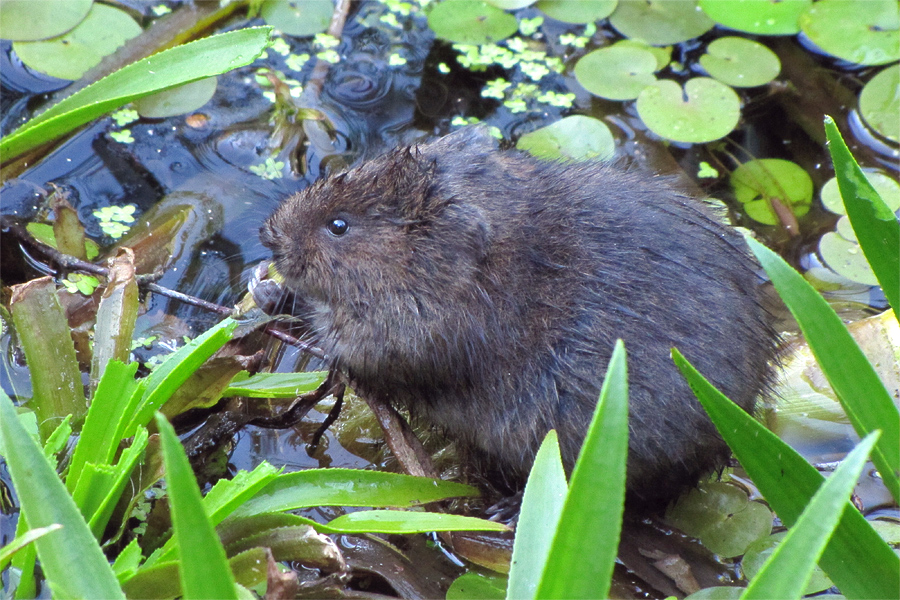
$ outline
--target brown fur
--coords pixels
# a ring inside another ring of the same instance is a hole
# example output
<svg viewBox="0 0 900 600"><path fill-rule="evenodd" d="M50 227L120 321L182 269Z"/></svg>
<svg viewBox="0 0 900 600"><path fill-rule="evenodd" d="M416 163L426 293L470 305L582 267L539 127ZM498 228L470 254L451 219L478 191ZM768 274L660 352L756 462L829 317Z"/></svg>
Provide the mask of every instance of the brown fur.
<svg viewBox="0 0 900 600"><path fill-rule="evenodd" d="M777 344L766 312L760 305L753 262L740 235L711 218L701 202L673 191L660 179L594 162L562 164L538 160L516 151L499 151L481 130L469 129L417 147L400 149L314 185L288 199L265 224L261 235L289 289L305 302L317 342L364 394L374 394L408 408L414 417L438 427L467 450L481 468L504 473L515 485L524 481L537 448L548 429L557 429L567 468L574 462L597 399L614 340L623 338L628 351L630 380L630 427L628 489L633 500L666 501L723 463L729 452L669 358L670 347L677 346L713 383L749 412L767 383ZM325 228L336 216L350 224L347 233L336 237Z"/></svg>

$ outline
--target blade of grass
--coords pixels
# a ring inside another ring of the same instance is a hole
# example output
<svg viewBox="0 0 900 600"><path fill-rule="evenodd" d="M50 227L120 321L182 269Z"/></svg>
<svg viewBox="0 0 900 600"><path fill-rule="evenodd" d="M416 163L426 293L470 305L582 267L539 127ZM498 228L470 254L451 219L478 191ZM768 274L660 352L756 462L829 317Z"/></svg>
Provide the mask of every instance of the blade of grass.
<svg viewBox="0 0 900 600"><path fill-rule="evenodd" d="M550 430L539 448L524 491L520 514L517 522L506 596L510 599L527 599L534 598L555 536L567 493L568 487L561 457L556 430Z"/></svg>
<svg viewBox="0 0 900 600"><path fill-rule="evenodd" d="M95 390L110 360L128 361L131 343L139 306L138 287L135 280L134 253L130 248L120 248L112 264L107 285L103 292L97 312L90 376L91 388Z"/></svg>
<svg viewBox="0 0 900 600"><path fill-rule="evenodd" d="M104 114L138 98L193 81L220 74L251 63L260 55L267 45L271 27L254 27L215 35L161 52L127 66L70 96L29 121L16 131L0 140L0 155L3 161L8 161L28 150L62 135Z"/></svg>
<svg viewBox="0 0 900 600"><path fill-rule="evenodd" d="M32 528L41 528L61 524L63 529L39 538L34 542L41 565L54 597L79 598L124 598L115 576L101 549L64 485L45 457L40 447L19 423L12 400L0 389L0 431L12 480L21 503L22 513Z"/></svg>
<svg viewBox="0 0 900 600"><path fill-rule="evenodd" d="M624 507L627 451L628 447L628 387L625 345L618 339L613 352L595 412L578 459L573 470L568 494L536 597L541 598L607 598L616 557Z"/></svg>
<svg viewBox="0 0 900 600"><path fill-rule="evenodd" d="M202 497L188 459L173 428L163 416L158 414L156 421L162 443L166 472L166 481L171 507L173 527L179 559L179 573L183 597L189 600L198 599L237 599L236 583L223 548L203 507Z"/></svg>
<svg viewBox="0 0 900 600"><path fill-rule="evenodd" d="M673 359L722 436L759 489L786 526L793 527L812 497L825 481L822 475L789 446L713 387L677 350L673 348ZM893 598L900 584L900 559L857 510L847 510L843 515L819 563L847 598Z"/></svg>
<svg viewBox="0 0 900 600"><path fill-rule="evenodd" d="M58 524L54 524L47 527L43 527L29 530L22 535L18 536L0 549L0 573L4 570L14 554L27 546L37 539L51 532L63 528Z"/></svg>
<svg viewBox="0 0 900 600"><path fill-rule="evenodd" d="M834 121L830 116L825 116L825 129L839 187L850 222L865 256L876 276L889 303L893 308L895 319L900 315L900 225L895 214L885 205L877 192L868 181L846 145Z"/></svg>
<svg viewBox="0 0 900 600"><path fill-rule="evenodd" d="M845 509L855 510L849 499L870 452L880 433L873 432L860 442L837 469L818 490L786 537L765 563L741 596L741 600L764 600L772 598L800 599L814 569Z"/></svg>
<svg viewBox="0 0 900 600"><path fill-rule="evenodd" d="M290 398L316 389L327 377L327 370L317 372L293 373L260 373L248 378L246 371L235 376L227 389L223 392L223 397L240 396L259 398Z"/></svg>
<svg viewBox="0 0 900 600"><path fill-rule="evenodd" d="M317 530L324 533L357 533L361 532L389 534L401 534L424 533L438 531L509 531L509 527L501 523L477 518L450 514L394 510L372 510L355 512L342 515L334 519L324 526L316 526Z"/></svg>
<svg viewBox="0 0 900 600"><path fill-rule="evenodd" d="M862 438L872 431L882 429L882 435L872 454L872 459L879 471L886 486L896 501L900 502L900 430L900 413L877 374L838 316L819 293L795 270L775 253L748 236L747 242L775 286L780 296L796 319L811 349L858 435Z"/></svg>

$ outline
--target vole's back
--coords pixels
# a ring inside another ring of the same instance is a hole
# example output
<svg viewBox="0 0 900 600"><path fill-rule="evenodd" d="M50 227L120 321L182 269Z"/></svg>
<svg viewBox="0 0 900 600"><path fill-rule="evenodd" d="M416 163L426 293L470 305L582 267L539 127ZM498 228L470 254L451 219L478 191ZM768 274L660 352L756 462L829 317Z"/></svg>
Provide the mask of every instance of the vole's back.
<svg viewBox="0 0 900 600"><path fill-rule="evenodd" d="M728 451L670 360L669 349L677 346L716 386L749 411L766 384L776 345L766 312L760 305L753 263L740 236L711 218L700 202L673 192L663 180L595 163L563 164L540 161L520 153L496 151L478 132L456 134L406 153L392 153L292 198L270 219L263 238L275 252L277 266L297 293L312 300L311 319L326 350L355 380L362 393L377 394L409 407L413 415L446 431L482 467L505 473L510 481L523 481L539 443L550 428L557 428L566 464L574 461L593 411L614 341L622 337L628 349L631 411L628 486L633 498L652 501L670 498L723 463ZM315 224L341 214L350 229L336 240L319 234ZM356 223L357 246L347 243ZM296 256L296 247L306 247L304 258Z"/></svg>

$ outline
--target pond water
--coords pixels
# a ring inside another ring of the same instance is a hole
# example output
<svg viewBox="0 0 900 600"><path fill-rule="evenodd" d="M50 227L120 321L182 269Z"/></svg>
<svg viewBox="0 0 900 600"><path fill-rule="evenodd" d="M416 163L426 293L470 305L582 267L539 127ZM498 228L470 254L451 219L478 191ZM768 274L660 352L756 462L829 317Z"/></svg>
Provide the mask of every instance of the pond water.
<svg viewBox="0 0 900 600"><path fill-rule="evenodd" d="M292 56L317 53L310 39L282 36L287 53L269 50L266 58L220 77L213 100L190 114L161 119L141 119L126 125L133 141L124 144L110 135L126 128L105 117L82 129L13 178L2 181L2 212L30 222L47 214L42 200L50 183L66 190L89 236L100 242L104 251L131 242L146 244L149 269L161 272L160 285L228 307L244 296L251 269L270 255L258 240L258 227L283 199L329 173L393 148L442 135L457 127L460 119L481 119L510 141L573 112L601 118L614 133L616 158L627 165L673 176L683 188L724 200L734 224L751 228L792 263L820 274L825 270L816 252L821 235L832 230L838 218L815 202L793 233L784 227L760 225L745 216L724 177L697 178L704 162L724 172L751 157L791 159L805 168L817 192L833 174L825 147L807 126L832 113L862 166L882 169L897 179L897 147L868 133L852 106L841 104L827 86L837 86L851 99L877 69L855 67L812 52L793 38L755 38L772 47L782 61L782 78L770 85L739 91L743 107L741 125L725 139L708 144L667 143L646 129L632 102L617 102L594 97L577 82L572 70L578 56L623 37L603 20L586 49L558 44L561 35L582 33L583 27L547 19L535 40L567 65L562 74L541 81L542 90L575 94L571 109L547 104L520 112L482 93L489 81L508 74L497 65L476 73L459 65L452 45L436 39L422 16L409 17L400 27L388 26L380 19L391 12L380 2L354 3L336 50L341 61L328 66L320 94L311 93L309 78L318 63L314 57L298 70L289 69ZM248 470L264 460L291 470L323 466L363 468L384 462L383 447L370 429L350 424L336 436L329 431L322 450L310 457L304 447L325 415L311 412L306 422L290 430L244 429L228 452L229 471ZM195 337L220 319L218 314L153 294L138 320L135 337L159 336L151 346L135 350L143 362L179 343L184 335ZM2 133L6 134L66 84L22 67L7 41L2 41ZM257 74L265 67L305 85L297 104L320 111L334 129L332 137L322 128L281 121L276 134L273 123L273 103ZM4 332L0 383L11 396L29 397L29 375ZM138 222L121 242L105 235L93 213L98 208L134 204ZM703 36L674 46L671 56L683 66L675 75L684 79L697 73L698 59L710 42L729 33L718 27ZM829 294L878 311L887 305L878 287L847 282ZM808 447L810 457L845 453L851 441L846 424L834 437ZM18 283L37 273L30 264L9 264L4 241L3 285ZM281 350L274 370L291 371L302 359L297 352ZM819 86L794 95L788 88L797 84ZM541 14L532 7L518 14L520 21ZM448 562L433 572L458 572ZM161 248L146 239L167 235ZM237 18L228 27L243 27L246 23ZM393 64L396 54L405 58L405 64ZM438 550L417 548L431 555Z"/></svg>

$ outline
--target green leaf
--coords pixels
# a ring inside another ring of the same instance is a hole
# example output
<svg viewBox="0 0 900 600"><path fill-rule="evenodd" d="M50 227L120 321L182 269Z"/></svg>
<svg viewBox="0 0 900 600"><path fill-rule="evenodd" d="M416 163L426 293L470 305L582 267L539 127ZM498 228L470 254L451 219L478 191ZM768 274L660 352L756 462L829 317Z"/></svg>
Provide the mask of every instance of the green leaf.
<svg viewBox="0 0 900 600"><path fill-rule="evenodd" d="M148 424L151 417L192 374L211 356L229 340L239 323L231 318L227 318L171 355L147 377L146 390L137 407L131 420L122 437L130 437L138 427Z"/></svg>
<svg viewBox="0 0 900 600"><path fill-rule="evenodd" d="M554 539L568 490L568 486L562 462L556 430L551 430L544 439L537 453L525 487L520 514L517 523L506 596L511 599L534 598Z"/></svg>
<svg viewBox="0 0 900 600"><path fill-rule="evenodd" d="M747 238L748 244L774 284L780 296L796 319L811 349L858 435L862 437L877 429L882 429L882 435L872 454L872 459L879 471L886 486L896 500L900 502L900 452L900 414L876 372L845 327L840 318L815 289L796 271L775 253L751 238Z"/></svg>
<svg viewBox="0 0 900 600"><path fill-rule="evenodd" d="M680 43L700 36L716 24L702 11L697 6L695 1L689 0L674 2L667 0L619 0L618 6L608 19L611 25L626 37L641 40L653 46L663 46Z"/></svg>
<svg viewBox="0 0 900 600"><path fill-rule="evenodd" d="M896 143L900 142L900 95L896 92L900 84L900 64L893 64L885 68L866 83L859 96L859 112L867 124L880 134Z"/></svg>
<svg viewBox="0 0 900 600"><path fill-rule="evenodd" d="M765 0L699 0L698 5L716 22L729 28L749 33L764 35L794 35L800 31L799 20L800 14L811 4L813 0L783 0L779 1Z"/></svg>
<svg viewBox="0 0 900 600"><path fill-rule="evenodd" d="M37 2L30 0L4 0L2 11L0 11L0 29L3 33L3 38L15 41L36 40L54 37L62 34L74 27L85 18L92 6L92 0L44 0Z"/></svg>
<svg viewBox="0 0 900 600"><path fill-rule="evenodd" d="M815 567L845 510L855 510L849 499L870 452L879 436L879 432L873 432L858 444L837 469L818 490L784 540L770 557L742 595L741 599L800 598Z"/></svg>
<svg viewBox="0 0 900 600"><path fill-rule="evenodd" d="M72 415L73 422L79 423L85 414L87 406L73 342L65 315L58 298L55 285L51 278L45 277L14 286L10 306L17 333L24 349L31 376L33 395L31 405L36 415L42 439L46 439L65 416Z"/></svg>
<svg viewBox="0 0 900 600"><path fill-rule="evenodd" d="M737 124L740 116L740 101L733 89L711 78L696 77L685 82L684 88L677 82L667 79L655 81L643 89L637 99L637 110L643 122L656 134L673 141L693 143L704 143L721 138L729 134Z"/></svg>
<svg viewBox="0 0 900 600"><path fill-rule="evenodd" d="M255 398L292 398L309 391L315 390L327 377L327 371L318 371L316 372L292 373L260 373L250 377L244 372L240 373L234 377L229 386L223 393L223 397L240 396Z"/></svg>
<svg viewBox="0 0 900 600"><path fill-rule="evenodd" d="M202 497L188 459L171 425L163 416L158 414L155 419L161 440L166 470L166 482L169 495L174 533L179 559L179 572L183 597L189 600L202 598L215 599L237 599L236 583L223 548L207 515L202 502Z"/></svg>
<svg viewBox="0 0 900 600"><path fill-rule="evenodd" d="M45 528L58 524L64 527L34 541L42 569L55 598L124 598L115 576L100 547L63 484L36 442L25 430L18 419L12 402L5 392L0 389L0 436L15 489L21 502L22 513L31 528Z"/></svg>
<svg viewBox="0 0 900 600"><path fill-rule="evenodd" d="M455 580L447 591L446 600L501 600L506 597L505 590L505 580L502 576L496 575L489 576L470 571L462 575Z"/></svg>
<svg viewBox="0 0 900 600"><path fill-rule="evenodd" d="M706 381L677 349L673 349L673 359L722 436L770 505L788 528L795 525L805 507L824 481L822 475L795 451ZM900 582L900 559L857 510L845 511L819 563L829 576L848 598L886 598L895 596Z"/></svg>
<svg viewBox="0 0 900 600"><path fill-rule="evenodd" d="M161 52L123 68L65 99L29 121L13 133L0 140L0 155L3 161L7 161L34 147L58 137L85 123L138 98L185 83L220 74L251 63L260 55L267 45L271 27L258 27L239 30L216 35Z"/></svg>
<svg viewBox="0 0 900 600"><path fill-rule="evenodd" d="M541 598L607 598L616 557L624 507L627 453L628 449L628 387L626 353L622 340L617 340L607 371L596 408L578 459L573 470L569 490L536 597Z"/></svg>
<svg viewBox="0 0 900 600"><path fill-rule="evenodd" d="M125 363L129 359L133 334L139 307L139 291L135 278L134 253L129 249L120 249L112 261L106 288L102 294L96 317L93 340L93 354L91 364L90 380L92 389L96 387L110 360L117 360Z"/></svg>
<svg viewBox="0 0 900 600"><path fill-rule="evenodd" d="M550 160L607 160L613 157L615 150L615 140L607 125L598 119L581 115L572 115L529 133L522 135L517 142L516 148L526 151L539 158Z"/></svg>
<svg viewBox="0 0 900 600"><path fill-rule="evenodd" d="M95 535L99 538L105 530L111 516L135 468L143 458L148 444L149 436L146 428L140 427L129 447L123 451L119 460L113 469L110 485L103 488L103 495L89 519L89 524Z"/></svg>
<svg viewBox="0 0 900 600"><path fill-rule="evenodd" d="M407 507L436 501L452 497L463 497L478 496L476 488L457 483L398 474L350 469L314 469L279 475L254 497L235 511L235 517L319 506L388 507Z"/></svg>
<svg viewBox="0 0 900 600"><path fill-rule="evenodd" d="M494 6L478 0L456 0L451 2L444 2L434 5L428 15L428 24L437 37L456 43L476 45L500 41L516 32L518 28L518 23L515 17Z"/></svg>
<svg viewBox="0 0 900 600"><path fill-rule="evenodd" d="M900 318L900 225L896 216L883 202L875 189L862 172L846 145L832 117L825 117L825 128L842 198L858 241L884 292L894 311L895 317Z"/></svg>
<svg viewBox="0 0 900 600"><path fill-rule="evenodd" d="M14 554L39 538L51 532L63 528L58 524L54 524L47 527L38 528L29 530L23 534L15 537L11 542L0 548L0 571L4 570Z"/></svg>
<svg viewBox="0 0 900 600"><path fill-rule="evenodd" d="M504 524L477 518L450 514L397 510L374 510L349 513L336 518L324 526L316 526L317 530L328 533L358 533L362 532L392 534L402 534L423 533L439 531L509 531L509 527Z"/></svg>

